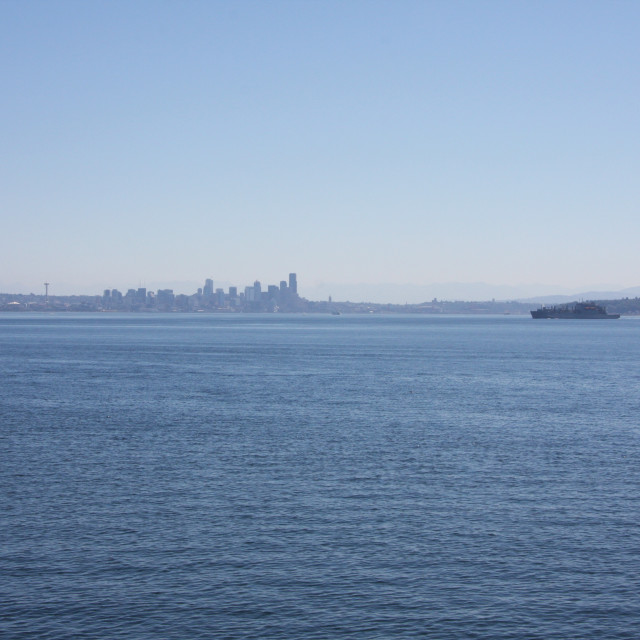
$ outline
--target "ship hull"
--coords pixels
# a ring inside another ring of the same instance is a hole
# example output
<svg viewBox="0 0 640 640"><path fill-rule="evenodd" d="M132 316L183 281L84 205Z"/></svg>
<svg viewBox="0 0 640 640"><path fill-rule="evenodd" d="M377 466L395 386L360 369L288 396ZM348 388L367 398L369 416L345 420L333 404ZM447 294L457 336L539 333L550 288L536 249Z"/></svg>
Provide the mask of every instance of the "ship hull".
<svg viewBox="0 0 640 640"><path fill-rule="evenodd" d="M617 319L621 316L618 314L608 314L603 306L599 305L594 302L578 302L572 304L553 306L549 307L543 306L536 310L530 311L532 318L537 319Z"/></svg>
<svg viewBox="0 0 640 640"><path fill-rule="evenodd" d="M530 311L532 318L537 319L590 319L588 320L597 319L620 319L620 314L598 314L576 313L566 313L548 312L544 310L538 310L536 311Z"/></svg>

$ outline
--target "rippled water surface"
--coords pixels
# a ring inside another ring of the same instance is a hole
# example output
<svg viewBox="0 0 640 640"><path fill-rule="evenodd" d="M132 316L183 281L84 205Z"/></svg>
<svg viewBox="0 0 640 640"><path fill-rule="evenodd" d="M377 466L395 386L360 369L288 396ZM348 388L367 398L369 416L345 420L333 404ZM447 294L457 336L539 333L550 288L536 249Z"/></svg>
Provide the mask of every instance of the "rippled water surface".
<svg viewBox="0 0 640 640"><path fill-rule="evenodd" d="M520 317L1 314L0 319L0 637L5 638L223 639L374 638L637 638L640 625L640 321L537 321Z"/></svg>

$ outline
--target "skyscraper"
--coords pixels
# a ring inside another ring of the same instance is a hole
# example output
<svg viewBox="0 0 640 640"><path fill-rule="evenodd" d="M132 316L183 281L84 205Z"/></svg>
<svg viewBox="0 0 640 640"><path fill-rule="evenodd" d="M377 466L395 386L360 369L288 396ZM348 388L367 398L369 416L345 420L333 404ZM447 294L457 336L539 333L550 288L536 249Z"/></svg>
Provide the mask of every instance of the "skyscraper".
<svg viewBox="0 0 640 640"><path fill-rule="evenodd" d="M297 282L296 273L290 273L289 276L289 288L291 293L295 295L297 295Z"/></svg>
<svg viewBox="0 0 640 640"><path fill-rule="evenodd" d="M205 283L203 290L203 296L208 297L212 297L214 292L213 288L214 284L212 279L207 279L206 278Z"/></svg>

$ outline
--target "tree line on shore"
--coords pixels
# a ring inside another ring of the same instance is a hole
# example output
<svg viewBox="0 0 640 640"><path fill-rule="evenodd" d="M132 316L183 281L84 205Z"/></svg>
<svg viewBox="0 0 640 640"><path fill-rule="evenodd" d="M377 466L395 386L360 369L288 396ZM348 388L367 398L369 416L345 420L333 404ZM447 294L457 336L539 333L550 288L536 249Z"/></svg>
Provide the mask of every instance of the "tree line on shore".
<svg viewBox="0 0 640 640"><path fill-rule="evenodd" d="M526 314L541 305L534 302L510 301L451 301L435 299L429 302L414 304L390 304L366 302L336 301L310 301L300 297L296 311L311 313L398 313L421 314ZM10 294L0 293L0 311L28 312L45 311L64 311L93 312L103 311L99 296L49 296L30 294ZM618 313L622 315L640 315L640 297L608 300L593 300L598 304L606 307L609 313ZM230 311L221 309L217 311Z"/></svg>

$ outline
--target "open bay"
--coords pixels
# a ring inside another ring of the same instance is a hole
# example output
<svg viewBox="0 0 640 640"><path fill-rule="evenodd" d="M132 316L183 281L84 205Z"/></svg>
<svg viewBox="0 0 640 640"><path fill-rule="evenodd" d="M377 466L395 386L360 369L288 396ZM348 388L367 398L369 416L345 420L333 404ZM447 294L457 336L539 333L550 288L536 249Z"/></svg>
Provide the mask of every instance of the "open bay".
<svg viewBox="0 0 640 640"><path fill-rule="evenodd" d="M636 638L640 619L640 320L625 318L615 321L538 321L516 316L369 316L150 314L3 314L0 318L0 558L1 586L0 635L4 638L169 638L346 638Z"/></svg>

